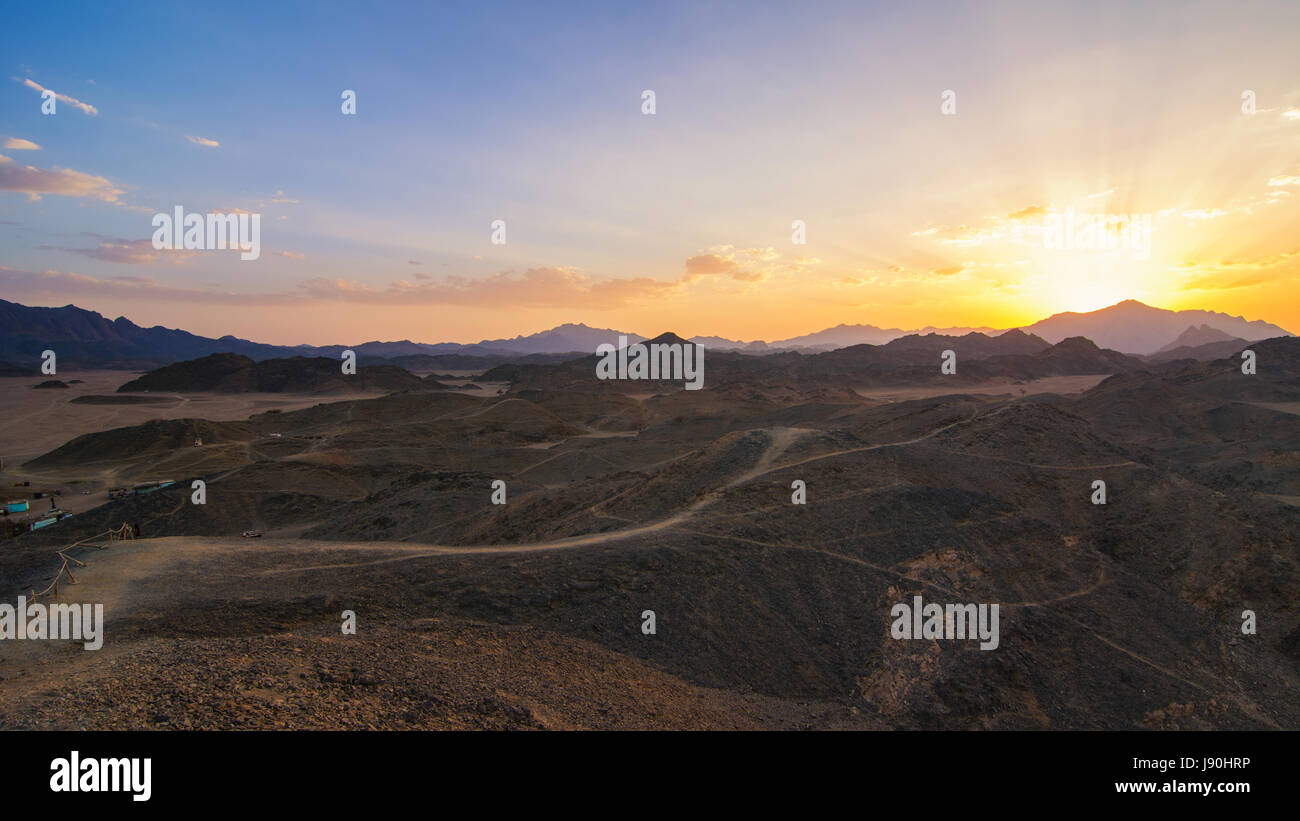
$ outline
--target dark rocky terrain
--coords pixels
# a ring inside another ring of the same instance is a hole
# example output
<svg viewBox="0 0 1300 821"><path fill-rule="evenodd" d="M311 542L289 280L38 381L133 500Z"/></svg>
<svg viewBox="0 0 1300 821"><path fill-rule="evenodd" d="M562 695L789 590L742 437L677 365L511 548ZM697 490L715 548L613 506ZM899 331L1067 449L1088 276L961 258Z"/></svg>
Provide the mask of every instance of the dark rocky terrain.
<svg viewBox="0 0 1300 821"><path fill-rule="evenodd" d="M1193 346L1179 346L1147 357L1147 361L1153 363L1159 363L1190 359L1197 361L1209 361L1224 358L1249 347L1251 343L1245 340L1237 339L1231 339L1215 342L1211 342Z"/></svg>
<svg viewBox="0 0 1300 821"><path fill-rule="evenodd" d="M269 393L356 393L398 390L426 385L420 378L396 366L378 365L359 367L355 374L343 375L340 360L321 357L292 357L256 361L237 354L219 353L198 359L172 364L152 371L121 386L118 393L158 392Z"/></svg>
<svg viewBox="0 0 1300 821"><path fill-rule="evenodd" d="M897 340L888 357L869 345L816 355L707 355L705 390L683 391L680 383L599 383L591 361L517 366L490 375L514 383L506 396L415 390L226 422L174 419L79 436L24 467L50 479L110 469L120 482L177 479L175 487L111 502L42 530L0 542L0 584L13 595L47 583L56 567L51 551L125 521L141 523L145 539L77 554L88 564L60 595L106 604L109 638L99 655L68 647L10 647L0 691L4 727L664 727L1300 729L1300 416L1282 406L1300 400L1300 339L1257 341L1258 373L1242 375L1239 357L1151 364L1072 338L1051 346L1024 333L1007 339L973 336ZM919 594L928 601L1000 603L1000 647L987 652L968 642L891 640L890 608ZM1031 392L1039 374L1113 373L1082 394ZM933 395L904 402L867 398L855 386L932 383ZM956 346L958 374L940 376L936 351ZM358 613L358 635L339 635L341 610ZM207 481L207 504L189 504L191 478ZM1242 610L1257 613L1258 634L1242 635ZM507 483L507 505L490 503L494 480ZM641 633L641 612L655 610L657 634ZM806 482L807 504L791 504L793 481ZM1091 503L1093 480L1106 482L1106 505ZM967 389L992 383L1007 389L988 396Z"/></svg>

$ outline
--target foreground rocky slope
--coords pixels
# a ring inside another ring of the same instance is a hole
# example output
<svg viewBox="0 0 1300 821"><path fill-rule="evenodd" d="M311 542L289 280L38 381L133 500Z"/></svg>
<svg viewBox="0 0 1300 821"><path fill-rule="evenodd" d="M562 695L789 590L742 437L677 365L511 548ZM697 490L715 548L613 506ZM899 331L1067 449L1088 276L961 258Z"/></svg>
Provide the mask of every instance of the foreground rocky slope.
<svg viewBox="0 0 1300 821"><path fill-rule="evenodd" d="M1083 394L940 395L902 403L870 400L830 383L771 391L737 384L655 394L518 388L505 397L410 392L215 425L182 419L178 430L147 425L83 437L35 463L53 475L99 457L129 476L204 477L208 504L189 505L188 486L119 501L3 544L0 576L14 593L50 577L49 549L118 521L143 521L146 541L93 553L67 595L105 602L110 615L106 655L33 649L0 684L11 726L378 726L1084 728L1300 728L1300 562L1294 534L1300 531L1300 417L1272 406L1292 390L1297 340L1256 343L1262 367L1247 377L1234 358L1116 374ZM996 651L962 641L901 641L890 638L890 610L916 595L937 603L999 603L1001 635ZM358 635L338 634L343 609L358 613ZM83 690L104 691L96 712L75 705ZM1255 611L1259 632L1242 635L1242 611ZM507 504L490 503L495 480L507 483ZM203 425L204 446L175 445ZM790 501L795 480L806 485L806 505ZM1097 479L1106 483L1106 505L1091 503ZM656 613L656 634L641 632L646 609ZM260 541L237 538L248 527L267 531Z"/></svg>

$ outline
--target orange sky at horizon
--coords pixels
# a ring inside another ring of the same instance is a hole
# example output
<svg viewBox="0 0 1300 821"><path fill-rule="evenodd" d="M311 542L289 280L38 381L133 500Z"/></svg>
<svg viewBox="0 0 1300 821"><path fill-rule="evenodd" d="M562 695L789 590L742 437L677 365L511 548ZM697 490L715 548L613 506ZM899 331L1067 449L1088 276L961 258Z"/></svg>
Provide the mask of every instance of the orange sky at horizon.
<svg viewBox="0 0 1300 821"><path fill-rule="evenodd" d="M430 317L444 312L424 306L350 306L334 304L292 308L245 308L234 315L190 305L147 308L112 298L77 306L102 313L111 320L121 315L142 326L161 325L215 338L228 334L253 341L283 345L359 344L370 341L395 341L475 343L485 340L525 336L571 322L651 336L670 330L684 337L715 336L744 341L772 341L804 335L835 326L859 324L913 330L925 327L985 327L1000 329L1025 326L1068 309L1037 312L1006 304L953 305L929 314L923 305L885 319L868 309L837 311L830 315L811 311L786 311L768 325L768 333L752 334L744 331L755 326L751 317L729 316L703 306L667 321L653 306L640 311L580 312L561 308L503 314L480 308L459 309L454 320ZM1300 296L1292 293L1278 295L1287 303L1273 302L1258 307L1253 300L1212 303L1188 295L1186 299L1164 302L1139 295L1129 297L1154 307L1172 310L1207 310L1269 322L1293 333L1300 333ZM373 334L375 315L380 313L386 333Z"/></svg>

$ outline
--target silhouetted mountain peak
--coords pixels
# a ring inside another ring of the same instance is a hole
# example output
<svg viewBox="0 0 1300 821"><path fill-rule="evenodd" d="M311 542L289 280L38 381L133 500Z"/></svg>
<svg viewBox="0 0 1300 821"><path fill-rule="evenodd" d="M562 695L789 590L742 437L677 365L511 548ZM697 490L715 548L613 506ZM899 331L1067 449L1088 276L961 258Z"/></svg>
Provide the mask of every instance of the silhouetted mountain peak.
<svg viewBox="0 0 1300 821"><path fill-rule="evenodd" d="M1084 351L1091 352L1100 350L1099 346L1091 340L1082 336L1073 336L1065 339L1053 346L1053 350L1062 351Z"/></svg>
<svg viewBox="0 0 1300 821"><path fill-rule="evenodd" d="M673 332L667 331L652 339L643 344L672 344L691 345L692 343L682 338Z"/></svg>
<svg viewBox="0 0 1300 821"><path fill-rule="evenodd" d="M1156 353L1162 353L1180 348L1193 348L1212 343L1228 342L1236 340L1246 341L1217 329L1207 324L1193 325L1188 326L1178 337L1158 350Z"/></svg>

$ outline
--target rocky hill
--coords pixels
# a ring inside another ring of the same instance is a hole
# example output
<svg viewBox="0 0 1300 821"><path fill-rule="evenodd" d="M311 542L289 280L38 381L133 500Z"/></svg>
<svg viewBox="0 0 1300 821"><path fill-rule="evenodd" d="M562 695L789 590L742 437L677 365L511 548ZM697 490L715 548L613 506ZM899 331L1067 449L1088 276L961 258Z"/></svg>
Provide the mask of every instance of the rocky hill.
<svg viewBox="0 0 1300 821"><path fill-rule="evenodd" d="M358 366L356 374L343 375L340 361L321 357L295 357L257 361L241 355L222 353L165 366L126 383L118 389L119 393L157 392L268 393L298 393L321 394L393 391L424 386L420 378L396 366L386 365Z"/></svg>

